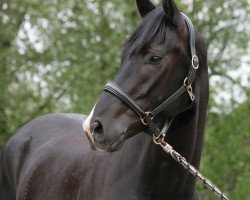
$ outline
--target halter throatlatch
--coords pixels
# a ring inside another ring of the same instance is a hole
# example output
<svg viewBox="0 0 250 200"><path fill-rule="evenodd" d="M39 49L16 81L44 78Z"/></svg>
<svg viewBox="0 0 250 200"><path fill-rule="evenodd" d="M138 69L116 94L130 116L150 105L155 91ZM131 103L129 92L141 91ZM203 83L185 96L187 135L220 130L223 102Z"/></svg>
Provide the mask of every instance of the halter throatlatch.
<svg viewBox="0 0 250 200"><path fill-rule="evenodd" d="M117 84L113 83L109 83L104 87L104 91L108 92L115 96L138 115L143 125L148 126L153 137L154 142L162 147L164 151L168 153L173 159L181 165L204 184L206 186L218 197L223 200L229 200L212 182L208 180L196 169L192 165L188 163L184 157L174 150L172 146L165 142L165 136L170 127L173 120L173 117L166 120L166 121L161 131L153 120L156 115L157 115L172 103L176 100L186 91L190 97L191 101L195 101L195 96L193 92L192 84L194 80L196 72L199 67L199 60L196 54L195 43L195 33L193 25L191 21L185 14L181 13L187 25L189 31L189 35L191 56L191 66L187 76L186 77L183 82L183 85L173 94L162 103L158 107L151 111L143 111L132 99L129 95L120 88Z"/></svg>
<svg viewBox="0 0 250 200"><path fill-rule="evenodd" d="M117 84L112 82L107 84L104 88L104 91L108 92L115 96L138 115L143 125L148 126L155 139L158 139L165 135L169 128L172 122L173 118L167 119L161 131L153 121L153 118L161 112L173 102L177 100L186 90L192 102L195 100L195 96L193 93L192 84L194 80L196 72L199 67L199 60L196 54L195 43L195 32L194 27L191 21L185 14L181 13L187 25L189 32L189 38L191 57L191 66L188 74L184 80L183 85L179 89L156 108L150 111L143 111L132 99L129 95L120 88Z"/></svg>

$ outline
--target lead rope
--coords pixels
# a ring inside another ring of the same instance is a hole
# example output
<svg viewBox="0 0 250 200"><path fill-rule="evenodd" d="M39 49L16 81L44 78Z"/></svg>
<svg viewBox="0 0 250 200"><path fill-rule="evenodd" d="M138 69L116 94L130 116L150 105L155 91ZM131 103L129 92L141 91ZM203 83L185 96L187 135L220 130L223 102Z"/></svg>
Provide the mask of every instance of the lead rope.
<svg viewBox="0 0 250 200"><path fill-rule="evenodd" d="M162 137L155 137L154 135L153 139L154 143L162 147L163 150L167 153L184 168L198 179L209 189L218 197L222 200L229 200L225 195L225 194L220 191L219 188L214 185L211 181L207 179L193 166L186 161L186 159L173 149L173 147L166 142L165 141L165 134L162 134Z"/></svg>

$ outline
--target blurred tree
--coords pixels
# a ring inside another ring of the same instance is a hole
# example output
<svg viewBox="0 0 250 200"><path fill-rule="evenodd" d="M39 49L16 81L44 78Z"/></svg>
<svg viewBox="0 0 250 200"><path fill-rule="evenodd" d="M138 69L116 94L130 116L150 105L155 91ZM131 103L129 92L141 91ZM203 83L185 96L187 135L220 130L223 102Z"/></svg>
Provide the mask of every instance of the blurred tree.
<svg viewBox="0 0 250 200"><path fill-rule="evenodd" d="M221 189L229 194L229 199L250 200L250 191L249 187L250 183L250 167L249 163L250 159L250 125L249 121L250 117L250 98L248 101L241 105L230 114L213 114L209 119L207 124L205 149L204 149L201 169L207 177L212 177L212 179ZM210 200L214 198L209 191L201 190L201 200Z"/></svg>
<svg viewBox="0 0 250 200"><path fill-rule="evenodd" d="M58 111L87 112L94 103L102 87L114 74L119 67L119 51L120 46L135 25L134 19L138 16L133 2L125 2L115 1L109 2L85 0L87 1L78 1L64 0L63 3L56 1L17 1L2 2L0 6L1 12L1 21L0 40L2 47L0 51L1 63L1 72L0 137L7 137L23 124L37 116L46 113ZM134 7L131 11L130 7Z"/></svg>

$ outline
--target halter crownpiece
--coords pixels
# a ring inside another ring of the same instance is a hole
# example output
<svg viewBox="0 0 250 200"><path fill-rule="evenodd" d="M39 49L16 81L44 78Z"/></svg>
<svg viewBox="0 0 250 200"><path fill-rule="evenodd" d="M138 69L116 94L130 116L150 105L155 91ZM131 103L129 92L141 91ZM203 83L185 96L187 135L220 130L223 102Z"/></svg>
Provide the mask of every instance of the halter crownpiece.
<svg viewBox="0 0 250 200"><path fill-rule="evenodd" d="M183 13L181 13L187 25L189 33L190 48L191 56L191 66L187 76L184 80L183 84L178 90L152 111L143 111L132 99L129 95L120 88L117 84L112 82L107 84L104 88L104 91L108 92L115 96L120 100L140 117L142 123L150 128L151 132L155 138L159 138L160 136L165 135L170 126L172 122L172 118L166 121L165 125L161 131L153 121L154 117L164 110L168 106L182 95L186 90L189 95L192 102L195 100L195 96L193 93L192 84L194 80L196 72L199 67L199 60L196 54L195 43L195 32L194 27L190 19Z"/></svg>

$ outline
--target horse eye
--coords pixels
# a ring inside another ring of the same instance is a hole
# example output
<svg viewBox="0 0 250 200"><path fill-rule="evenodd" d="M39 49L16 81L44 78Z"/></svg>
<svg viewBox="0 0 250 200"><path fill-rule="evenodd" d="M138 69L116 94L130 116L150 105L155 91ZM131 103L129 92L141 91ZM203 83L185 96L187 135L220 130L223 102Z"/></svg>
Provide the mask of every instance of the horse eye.
<svg viewBox="0 0 250 200"><path fill-rule="evenodd" d="M155 56L151 56L148 61L152 64L156 65L159 64L161 63L159 62L161 62L163 58L160 56L159 56L153 55Z"/></svg>

